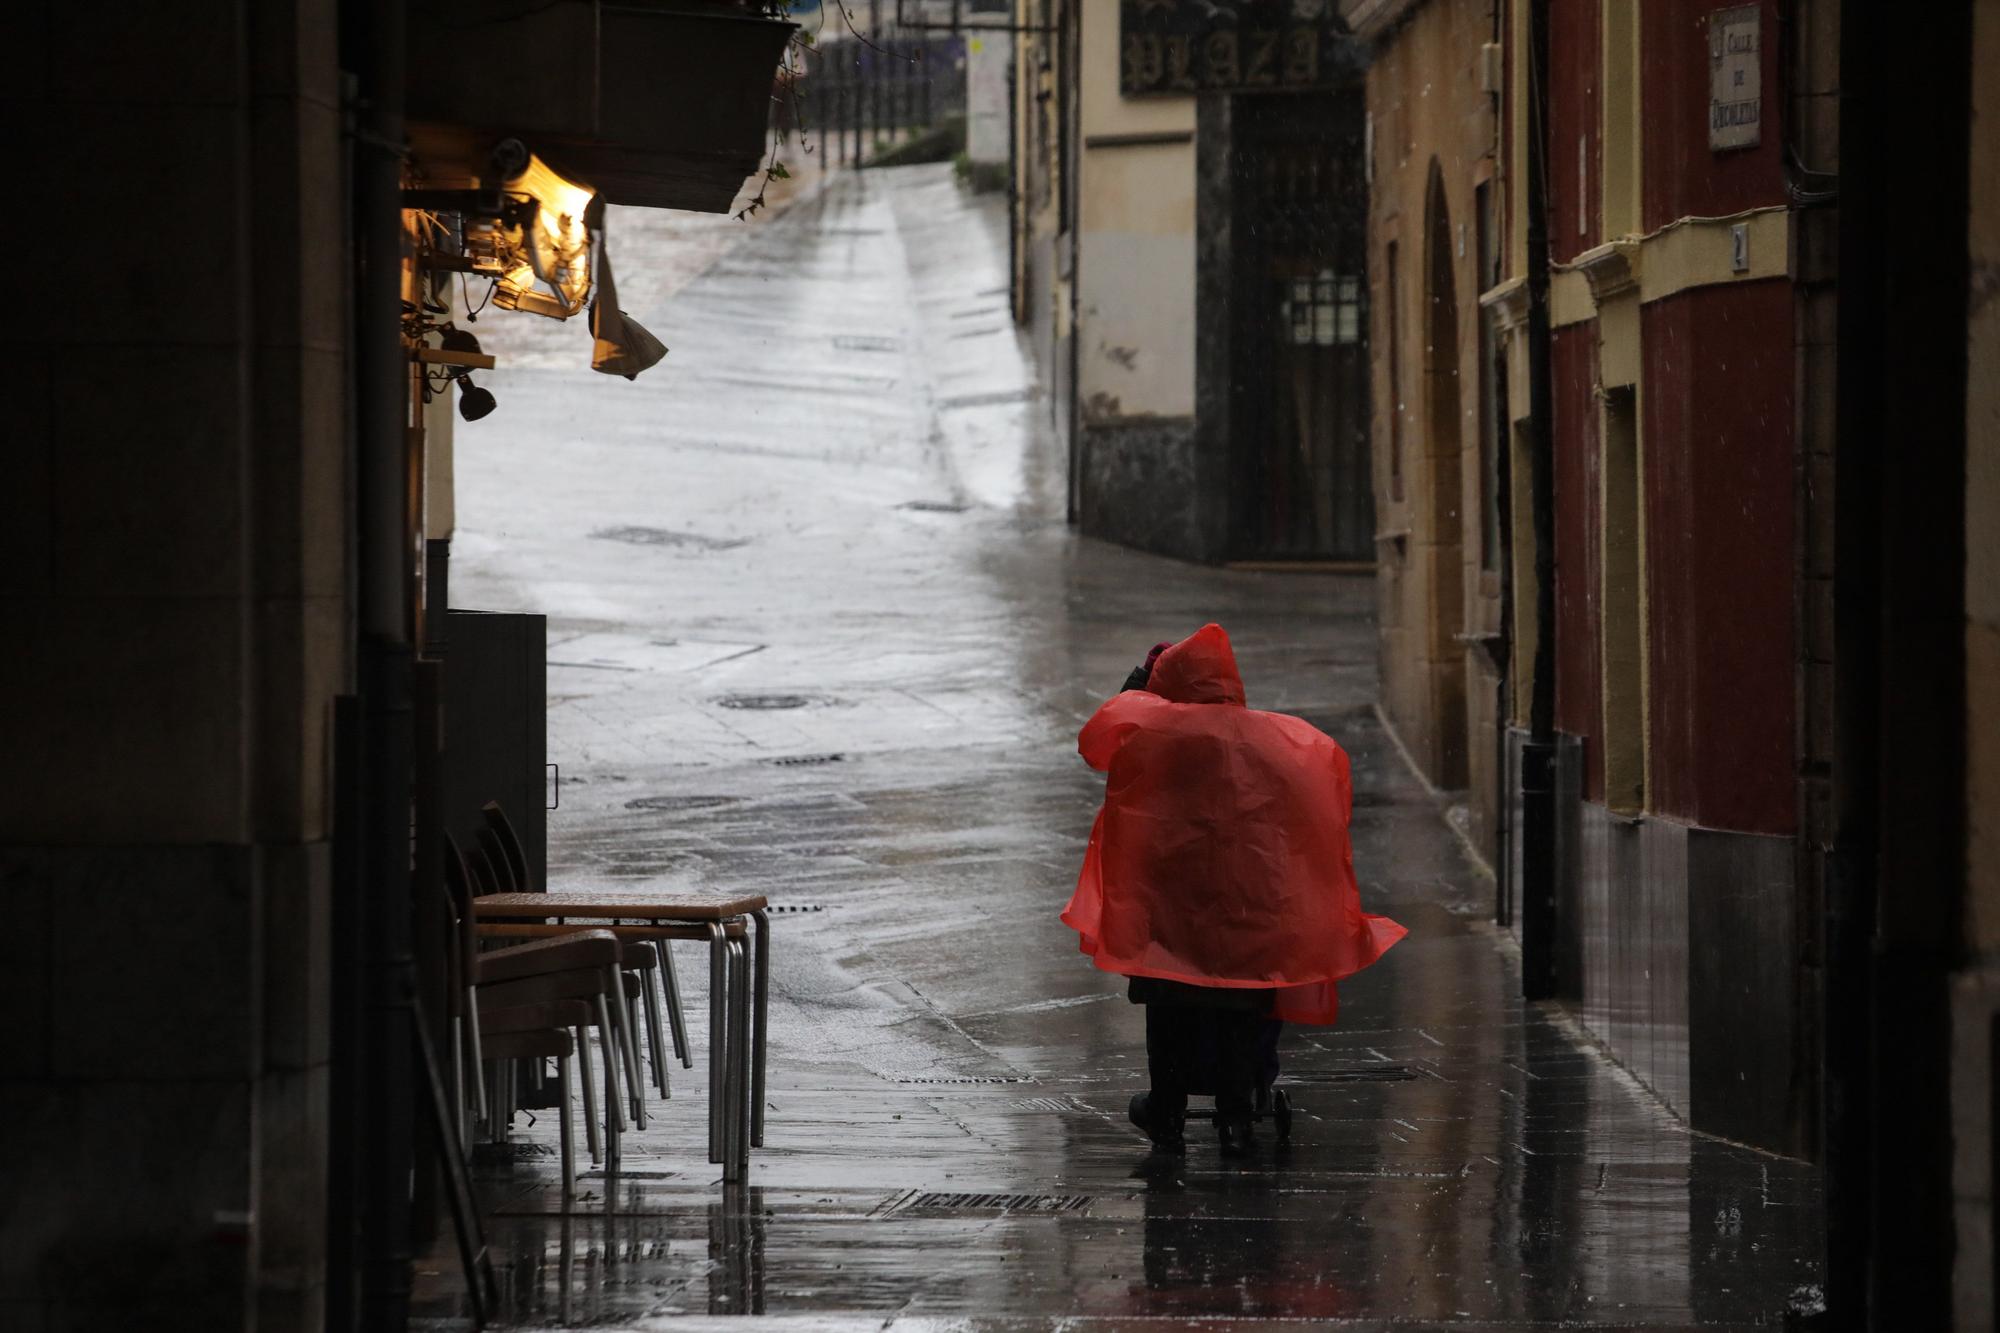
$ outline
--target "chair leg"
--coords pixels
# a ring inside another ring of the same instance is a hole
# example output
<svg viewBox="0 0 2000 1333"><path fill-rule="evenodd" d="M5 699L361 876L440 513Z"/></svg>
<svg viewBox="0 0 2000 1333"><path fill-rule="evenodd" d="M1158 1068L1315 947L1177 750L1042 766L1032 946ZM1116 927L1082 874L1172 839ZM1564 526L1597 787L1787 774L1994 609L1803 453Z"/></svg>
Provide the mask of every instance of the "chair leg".
<svg viewBox="0 0 2000 1333"><path fill-rule="evenodd" d="M726 937L720 924L709 923L710 951L709 1092L708 1111L709 1133L709 1161L717 1165L724 1161L723 1136L726 1098L724 1053L726 1044L726 1027L724 1016L726 1005Z"/></svg>
<svg viewBox="0 0 2000 1333"><path fill-rule="evenodd" d="M604 1063L603 1084L606 1094L604 1113L607 1130L607 1147L615 1153L616 1138L611 1136L624 1129L624 1113L618 1088L618 1069L621 1059L610 1006L604 994L600 993L595 999L601 1055Z"/></svg>
<svg viewBox="0 0 2000 1333"><path fill-rule="evenodd" d="M657 956L654 969L642 969L638 974L642 983L641 992L642 1006L654 1084L664 1100L671 1097L666 1050L667 1045L661 1021L659 1001L651 977L652 972L657 970Z"/></svg>
<svg viewBox="0 0 2000 1333"><path fill-rule="evenodd" d="M593 1067L588 1041L589 1027L579 1026L574 1031L582 1095L587 1147L593 1165L601 1164L601 1155Z"/></svg>
<svg viewBox="0 0 2000 1333"><path fill-rule="evenodd" d="M687 1032L682 997L670 941L664 938L655 942L660 958L661 985L666 1003L668 1019L676 1054L685 1068L692 1069L692 1054Z"/></svg>
<svg viewBox="0 0 2000 1333"><path fill-rule="evenodd" d="M615 1179L622 1164L622 1135L625 1125L623 1109L620 1104L617 1067L622 1057L617 1049L618 1041L607 1022L601 1029L601 1051L604 1061L604 1105L606 1109L606 1193L607 1209L611 1204Z"/></svg>
<svg viewBox="0 0 2000 1333"><path fill-rule="evenodd" d="M465 999L465 1018L468 1030L471 1055L471 1066L475 1073L474 1083L477 1090L477 1114L480 1122L489 1124L492 1118L486 1081L484 1076L485 1066L480 1036L476 987L467 985Z"/></svg>
<svg viewBox="0 0 2000 1333"><path fill-rule="evenodd" d="M453 1124L460 1143L470 1151L468 1127L466 1123L466 1091L465 1087L466 1069L466 1053L463 1036L464 1024L462 1016L455 1016L450 1020L451 1102Z"/></svg>
<svg viewBox="0 0 2000 1333"><path fill-rule="evenodd" d="M618 1037L622 1045L621 1056L625 1072L625 1084L631 1099L633 1128L640 1130L646 1129L646 1121L638 1041L626 995L622 970L614 967L608 973Z"/></svg>
<svg viewBox="0 0 2000 1333"><path fill-rule="evenodd" d="M573 1113L570 1097L569 1057L558 1057L557 1066L559 1089L559 1130L561 1142L562 1195L566 1212L569 1203L576 1195L576 1179L573 1135Z"/></svg>
<svg viewBox="0 0 2000 1333"><path fill-rule="evenodd" d="M747 940L739 940L732 945L735 953L732 982L731 1051L732 1075L731 1138L730 1171L725 1176L741 1182L747 1175L751 1112L749 1101L751 1078L750 1029L751 990L749 947Z"/></svg>
<svg viewBox="0 0 2000 1333"><path fill-rule="evenodd" d="M750 914L755 928L754 975L755 997L753 1064L750 1093L751 1107L751 1147L761 1147L764 1143L764 1124L766 1096L771 930L767 912L760 910Z"/></svg>

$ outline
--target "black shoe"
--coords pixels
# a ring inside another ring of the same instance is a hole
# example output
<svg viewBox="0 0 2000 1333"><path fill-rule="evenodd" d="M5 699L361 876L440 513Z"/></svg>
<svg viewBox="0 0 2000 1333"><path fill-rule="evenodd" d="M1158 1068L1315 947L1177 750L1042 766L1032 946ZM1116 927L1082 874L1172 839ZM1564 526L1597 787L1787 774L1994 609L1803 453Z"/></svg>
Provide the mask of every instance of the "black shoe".
<svg viewBox="0 0 2000 1333"><path fill-rule="evenodd" d="M1175 1155L1185 1155L1184 1116L1156 1117L1152 1112L1149 1092L1134 1094L1128 1108L1128 1116L1133 1124L1145 1133L1158 1151Z"/></svg>
<svg viewBox="0 0 2000 1333"><path fill-rule="evenodd" d="M1250 1120L1232 1117L1227 1119L1218 1117L1216 1122L1220 1155L1225 1158L1242 1158L1250 1155L1254 1142Z"/></svg>

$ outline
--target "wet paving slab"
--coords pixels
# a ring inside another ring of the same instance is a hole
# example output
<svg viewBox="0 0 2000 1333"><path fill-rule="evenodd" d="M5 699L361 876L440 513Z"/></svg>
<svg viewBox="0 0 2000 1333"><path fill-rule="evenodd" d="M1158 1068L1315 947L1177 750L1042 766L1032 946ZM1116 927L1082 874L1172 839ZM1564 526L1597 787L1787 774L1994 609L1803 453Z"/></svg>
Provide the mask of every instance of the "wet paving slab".
<svg viewBox="0 0 2000 1333"><path fill-rule="evenodd" d="M1371 580L1195 567L1078 539L1062 520L1063 466L1045 429L1046 409L1012 329L979 313L1005 300L1004 206L961 197L944 168L848 177L742 238L649 309L643 279L629 280L636 313L675 347L666 377L602 386L537 362L487 377L508 409L461 433L454 598L463 605L550 613L550 757L564 764L564 805L550 820L555 885L755 889L776 905L768 1134L745 1186L724 1186L705 1158L705 971L691 951L681 967L697 1058L629 1147L624 1172L562 1208L550 1120L516 1123L513 1160L479 1169L507 1327L703 1328L753 1315L781 1328L1754 1327L1818 1303L1820 1198L1813 1168L1693 1135L1552 1009L1522 1004L1512 941L1488 924L1493 892L1377 719ZM1289 1030L1282 1054L1297 1113L1289 1142L1264 1125L1253 1157L1225 1163L1195 1125L1186 1159L1153 1157L1124 1110L1145 1083L1142 1016L1059 923L1102 787L1074 755L1074 730L1149 645L1213 619L1232 630L1252 704L1306 715L1354 757L1356 857L1365 903L1413 932L1377 966L1344 986L1338 1027ZM421 1265L419 1327L464 1327L462 1288L447 1247ZM701 536L699 540L593 539L616 528Z"/></svg>

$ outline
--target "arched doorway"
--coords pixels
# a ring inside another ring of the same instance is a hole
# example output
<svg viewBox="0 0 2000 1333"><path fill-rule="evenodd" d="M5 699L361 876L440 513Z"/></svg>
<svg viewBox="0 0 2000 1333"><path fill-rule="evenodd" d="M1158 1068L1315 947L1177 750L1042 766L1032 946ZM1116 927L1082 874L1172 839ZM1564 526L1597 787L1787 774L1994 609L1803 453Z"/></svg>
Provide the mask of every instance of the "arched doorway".
<svg viewBox="0 0 2000 1333"><path fill-rule="evenodd" d="M1462 518L1460 353L1452 228L1441 168L1434 158L1430 167L1425 216L1424 402L1423 465L1418 470L1422 501L1417 517L1419 542L1427 549L1430 604L1428 659L1431 697L1433 779L1443 787L1462 787L1467 783L1465 657L1461 636L1464 625Z"/></svg>

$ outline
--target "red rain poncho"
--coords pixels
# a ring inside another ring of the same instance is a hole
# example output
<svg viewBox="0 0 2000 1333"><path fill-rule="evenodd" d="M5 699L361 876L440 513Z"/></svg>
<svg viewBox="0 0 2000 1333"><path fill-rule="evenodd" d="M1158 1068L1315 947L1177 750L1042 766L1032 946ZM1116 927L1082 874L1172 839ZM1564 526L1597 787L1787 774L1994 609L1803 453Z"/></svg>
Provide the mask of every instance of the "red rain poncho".
<svg viewBox="0 0 2000 1333"><path fill-rule="evenodd" d="M1408 932L1390 919L1361 912L1349 833L1352 793L1348 756L1337 743L1298 717L1248 709L1228 636L1211 624L1161 654L1145 690L1125 690L1101 706L1079 734L1078 751L1092 768L1108 772L1107 788L1074 895L1061 919L1079 932L1081 947L1102 970L1212 987L1278 988L1274 1016L1293 1022L1331 1024L1337 1013L1336 982L1368 966Z"/></svg>

